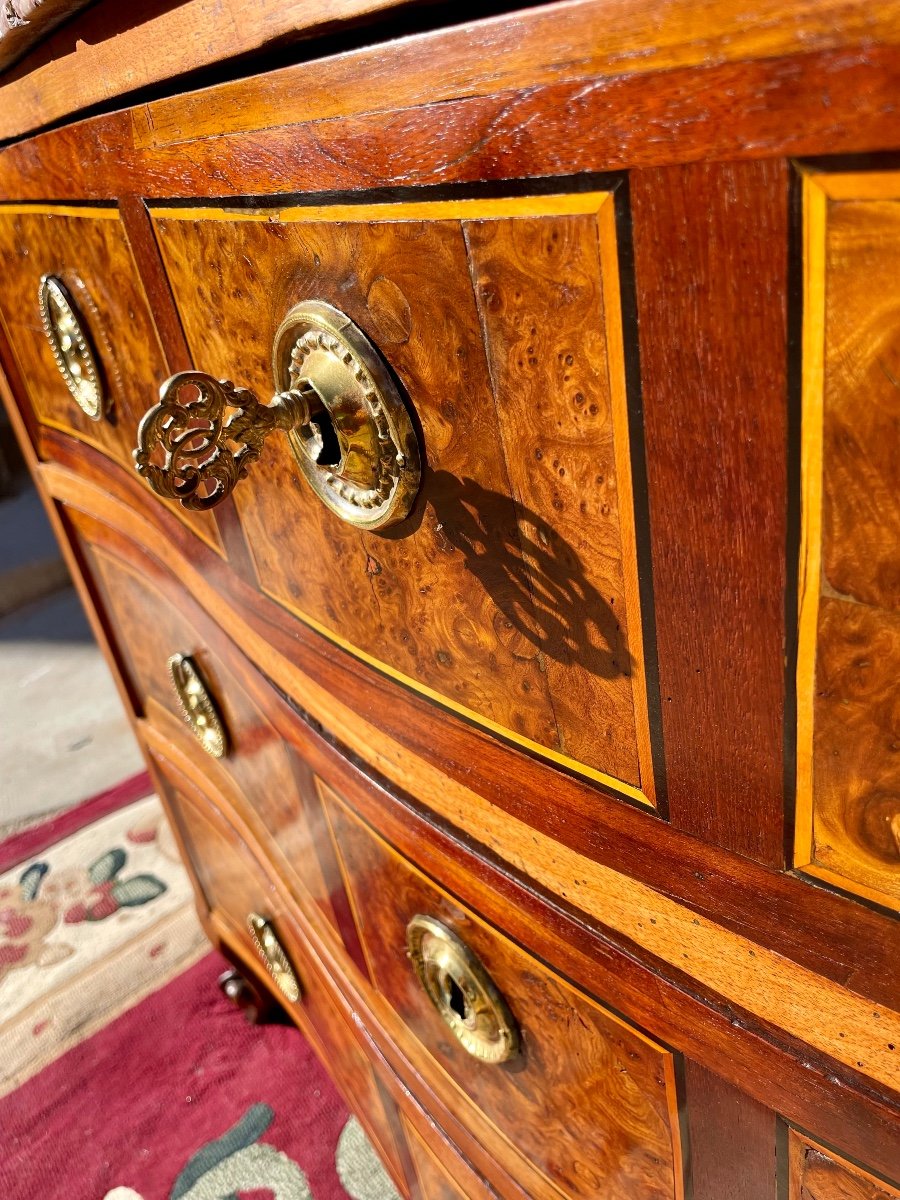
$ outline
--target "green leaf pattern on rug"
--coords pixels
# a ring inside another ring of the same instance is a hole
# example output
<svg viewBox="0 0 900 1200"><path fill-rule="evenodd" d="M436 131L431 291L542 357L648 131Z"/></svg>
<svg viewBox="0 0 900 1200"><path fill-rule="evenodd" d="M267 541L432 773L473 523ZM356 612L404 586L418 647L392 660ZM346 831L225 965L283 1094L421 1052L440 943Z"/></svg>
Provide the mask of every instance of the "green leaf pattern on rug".
<svg viewBox="0 0 900 1200"><path fill-rule="evenodd" d="M104 854L88 868L88 874L92 883L96 885L105 883L113 879L123 868L127 859L126 851L116 846Z"/></svg>
<svg viewBox="0 0 900 1200"><path fill-rule="evenodd" d="M193 1155L178 1176L171 1191L169 1200L181 1200L203 1175L213 1170L228 1158L246 1149L258 1141L270 1126L274 1116L273 1110L267 1105L259 1103L253 1105L235 1125L220 1137L204 1145Z"/></svg>
<svg viewBox="0 0 900 1200"><path fill-rule="evenodd" d="M140 874L127 879L114 882L110 890L110 894L120 906L127 907L142 905L154 899L166 890L165 884L155 876L148 874Z"/></svg>
<svg viewBox="0 0 900 1200"><path fill-rule="evenodd" d="M49 868L47 864L43 862L32 863L25 871L20 878L20 885L21 897L23 901L33 901L37 896L44 876L48 872Z"/></svg>
<svg viewBox="0 0 900 1200"><path fill-rule="evenodd" d="M314 1200L305 1173L283 1152L257 1139L269 1128L274 1116L273 1110L266 1104L254 1104L240 1121L219 1138L205 1145L192 1156L177 1178L169 1195L169 1200L236 1200L242 1192L265 1190L271 1192L274 1200ZM139 1193L128 1187L117 1187L105 1195L104 1200L144 1200Z"/></svg>
<svg viewBox="0 0 900 1200"><path fill-rule="evenodd" d="M167 1200L238 1200L243 1192L270 1191L274 1200L314 1200L307 1178L298 1165L284 1153L258 1140L268 1129L275 1115L269 1105L258 1103L253 1105L237 1123L222 1136L206 1144L191 1157L176 1179ZM335 1157L338 1176L352 1200L401 1200L358 1121L352 1116L347 1122L339 1138ZM106 1193L103 1200L144 1200L140 1193L129 1187L117 1187Z"/></svg>

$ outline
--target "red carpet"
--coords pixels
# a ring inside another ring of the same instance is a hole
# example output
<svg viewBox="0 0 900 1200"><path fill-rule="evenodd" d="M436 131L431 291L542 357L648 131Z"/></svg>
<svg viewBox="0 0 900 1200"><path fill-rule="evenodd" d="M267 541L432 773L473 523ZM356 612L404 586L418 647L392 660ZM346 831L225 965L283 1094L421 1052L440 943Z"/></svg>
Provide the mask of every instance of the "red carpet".
<svg viewBox="0 0 900 1200"><path fill-rule="evenodd" d="M215 983L224 963L212 954L69 1052L0 1101L0 1197L10 1200L218 1200L239 1197L244 1200L346 1200L335 1157L357 1154L356 1163L342 1163L341 1178L358 1180L361 1133L306 1042L292 1026L251 1026L225 1001ZM372 1185L352 1188L356 1200L382 1200L393 1192L381 1170L366 1163L362 1174Z"/></svg>

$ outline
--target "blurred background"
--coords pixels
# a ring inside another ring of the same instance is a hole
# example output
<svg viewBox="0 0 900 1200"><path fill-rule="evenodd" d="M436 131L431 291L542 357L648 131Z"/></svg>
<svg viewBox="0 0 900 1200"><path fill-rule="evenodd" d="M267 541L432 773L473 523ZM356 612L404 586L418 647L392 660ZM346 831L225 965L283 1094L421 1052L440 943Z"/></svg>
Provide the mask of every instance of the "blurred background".
<svg viewBox="0 0 900 1200"><path fill-rule="evenodd" d="M142 770L143 764L111 675L86 619L42 505L20 453L6 415L0 407L0 839L53 812L80 802Z"/></svg>

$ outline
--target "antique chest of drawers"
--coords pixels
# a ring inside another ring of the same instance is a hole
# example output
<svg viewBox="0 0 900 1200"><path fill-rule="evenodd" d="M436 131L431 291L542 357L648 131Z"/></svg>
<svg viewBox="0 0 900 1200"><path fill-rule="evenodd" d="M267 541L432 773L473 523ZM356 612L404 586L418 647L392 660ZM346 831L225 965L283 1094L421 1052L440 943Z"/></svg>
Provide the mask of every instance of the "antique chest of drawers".
<svg viewBox="0 0 900 1200"><path fill-rule="evenodd" d="M404 1196L574 1200L876 1200L900 1196L900 693L900 7L888 2L823 3L575 0L467 18L440 8L343 4L319 42L247 44L257 58L219 63L202 88L157 74L117 85L156 90L104 104L79 80L80 117L18 77L0 90L24 105L0 153L0 334L5 397L179 839L209 936L247 977L227 985L245 1005L276 997L323 1057ZM119 29L83 50L89 73L137 34ZM146 16L147 39L188 8Z"/></svg>

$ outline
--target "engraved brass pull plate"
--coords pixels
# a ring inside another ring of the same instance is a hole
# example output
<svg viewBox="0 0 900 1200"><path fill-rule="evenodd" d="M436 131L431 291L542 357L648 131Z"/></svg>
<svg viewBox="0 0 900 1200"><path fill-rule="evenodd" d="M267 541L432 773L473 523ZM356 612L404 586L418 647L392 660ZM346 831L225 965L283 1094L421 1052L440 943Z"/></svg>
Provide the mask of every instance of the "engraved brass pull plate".
<svg viewBox="0 0 900 1200"><path fill-rule="evenodd" d="M249 913L247 920L248 927L256 949L280 992L291 1002L297 1002L301 996L301 988L297 977L271 923L257 913Z"/></svg>
<svg viewBox="0 0 900 1200"><path fill-rule="evenodd" d="M204 750L214 758L222 758L227 750L227 740L224 725L214 702L193 660L181 654L174 654L167 663L171 679L184 719Z"/></svg>
<svg viewBox="0 0 900 1200"><path fill-rule="evenodd" d="M69 391L83 412L94 421L102 419L104 408L104 394L96 357L87 332L68 292L60 280L53 276L45 275L40 279L38 299L42 324L58 368Z"/></svg>
<svg viewBox="0 0 900 1200"><path fill-rule="evenodd" d="M519 1050L519 1032L509 1008L481 962L455 933L435 918L417 914L407 926L407 950L422 986L441 1017L464 1048L475 1057L487 1063L501 1063L515 1057Z"/></svg>
<svg viewBox="0 0 900 1200"><path fill-rule="evenodd" d="M294 457L314 491L332 511L348 522L364 529L383 529L407 516L419 488L421 469L417 439L406 407L389 371L363 332L346 316L324 302L310 301L294 306L279 327L273 344L273 369L276 393L269 404L262 404L252 392L198 371L177 373L162 386L159 403L147 412L139 425L135 465L157 493L190 509L208 509L226 498L260 455L267 437L277 429L287 434Z"/></svg>

